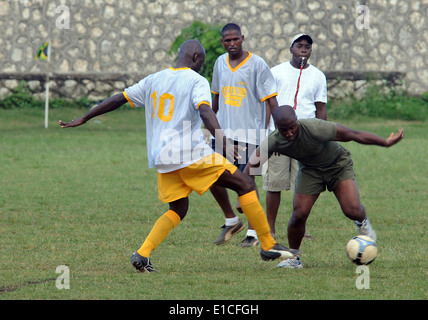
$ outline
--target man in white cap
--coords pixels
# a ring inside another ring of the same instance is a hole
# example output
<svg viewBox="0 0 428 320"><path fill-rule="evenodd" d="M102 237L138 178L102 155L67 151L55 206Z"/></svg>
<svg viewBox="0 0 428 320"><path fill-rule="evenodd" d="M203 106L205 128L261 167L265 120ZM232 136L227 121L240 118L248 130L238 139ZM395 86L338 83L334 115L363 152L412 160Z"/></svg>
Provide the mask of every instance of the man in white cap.
<svg viewBox="0 0 428 320"><path fill-rule="evenodd" d="M298 119L316 118L327 120L327 113L326 109L327 97L327 86L325 74L314 66L308 63L312 50L313 40L309 35L302 33L293 37L290 44L290 52L292 56L291 60L282 63L270 69L276 81L278 93L277 99L279 106L288 105L293 106ZM271 230L275 235L275 223L281 199L281 190L294 190L294 186L299 166L298 161L287 156L278 154L275 154L269 159L267 171L263 177L263 189L267 191L266 198L266 212ZM298 268L302 267L298 259L294 259L285 264L279 265L279 267ZM276 130L271 119L271 131ZM307 233L306 237L311 237Z"/></svg>

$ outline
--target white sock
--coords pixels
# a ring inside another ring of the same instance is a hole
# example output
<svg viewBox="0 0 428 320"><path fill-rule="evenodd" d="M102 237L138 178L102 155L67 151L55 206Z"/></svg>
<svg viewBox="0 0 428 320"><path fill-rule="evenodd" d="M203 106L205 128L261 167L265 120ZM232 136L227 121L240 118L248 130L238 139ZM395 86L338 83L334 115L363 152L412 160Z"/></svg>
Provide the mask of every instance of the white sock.
<svg viewBox="0 0 428 320"><path fill-rule="evenodd" d="M238 223L239 219L236 215L234 218L225 218L225 225L228 226L232 226Z"/></svg>
<svg viewBox="0 0 428 320"><path fill-rule="evenodd" d="M362 222L360 222L357 220L355 220L356 225L359 227L360 227L364 224L367 219L366 217Z"/></svg>
<svg viewBox="0 0 428 320"><path fill-rule="evenodd" d="M257 239L258 239L256 231L252 229L248 229L247 232L247 234L245 235L253 237Z"/></svg>

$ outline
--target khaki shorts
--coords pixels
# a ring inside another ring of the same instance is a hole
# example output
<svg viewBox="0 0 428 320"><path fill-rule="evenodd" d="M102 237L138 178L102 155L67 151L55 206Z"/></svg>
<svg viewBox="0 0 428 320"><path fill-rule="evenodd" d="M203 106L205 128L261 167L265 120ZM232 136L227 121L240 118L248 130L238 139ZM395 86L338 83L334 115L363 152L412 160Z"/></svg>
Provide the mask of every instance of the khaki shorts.
<svg viewBox="0 0 428 320"><path fill-rule="evenodd" d="M357 180L353 168L353 162L349 151L345 150L339 158L330 166L323 168L306 167L300 168L296 181L296 185L295 192L308 195L319 194L327 189L329 191L333 191L337 186L341 182L348 179Z"/></svg>
<svg viewBox="0 0 428 320"><path fill-rule="evenodd" d="M224 157L217 153L213 153L212 155L207 156L195 163L181 169L166 173L157 173L158 199L166 204L188 196L193 191L195 191L201 195L209 189L215 183L225 170L227 170L233 174L238 169Z"/></svg>
<svg viewBox="0 0 428 320"><path fill-rule="evenodd" d="M269 191L273 192L277 192L285 190L294 190L295 183L296 179L298 173L299 165L298 161L287 156L283 155L277 155L273 154L269 159L267 163L267 168L266 172L263 176L263 189Z"/></svg>

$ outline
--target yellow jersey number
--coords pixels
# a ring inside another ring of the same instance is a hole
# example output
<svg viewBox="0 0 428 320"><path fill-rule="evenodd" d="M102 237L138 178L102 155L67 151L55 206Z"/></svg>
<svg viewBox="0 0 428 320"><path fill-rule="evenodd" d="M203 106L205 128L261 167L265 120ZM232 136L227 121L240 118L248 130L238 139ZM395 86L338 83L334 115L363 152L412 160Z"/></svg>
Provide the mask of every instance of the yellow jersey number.
<svg viewBox="0 0 428 320"><path fill-rule="evenodd" d="M174 107L174 96L168 93L163 93L159 98L159 104L158 115L159 119L165 122L169 122L172 119ZM157 103L158 99L157 98L157 91L154 91L152 95L151 94L151 99L152 97L154 102L153 105L153 119L154 119L156 115ZM168 113L169 114L165 115L165 101L169 99L169 108Z"/></svg>

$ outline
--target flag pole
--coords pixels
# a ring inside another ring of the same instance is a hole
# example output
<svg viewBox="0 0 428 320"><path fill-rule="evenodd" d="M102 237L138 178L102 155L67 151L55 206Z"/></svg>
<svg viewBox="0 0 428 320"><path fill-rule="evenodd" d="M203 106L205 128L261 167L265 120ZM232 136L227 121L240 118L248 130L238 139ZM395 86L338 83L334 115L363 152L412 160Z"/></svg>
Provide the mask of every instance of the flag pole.
<svg viewBox="0 0 428 320"><path fill-rule="evenodd" d="M49 70L51 54L51 45L50 38L48 42L47 55L47 64L46 81L45 85L46 89L45 102L45 128L48 128L48 123L49 105L49 79L50 81L49 74L50 70Z"/></svg>

